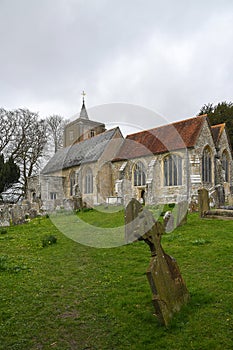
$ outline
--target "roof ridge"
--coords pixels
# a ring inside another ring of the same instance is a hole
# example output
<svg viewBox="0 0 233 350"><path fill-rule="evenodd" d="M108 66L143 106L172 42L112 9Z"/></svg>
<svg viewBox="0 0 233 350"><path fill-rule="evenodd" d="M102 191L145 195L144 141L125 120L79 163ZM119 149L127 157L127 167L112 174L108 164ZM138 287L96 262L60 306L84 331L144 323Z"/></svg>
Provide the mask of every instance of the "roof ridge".
<svg viewBox="0 0 233 350"><path fill-rule="evenodd" d="M211 125L211 128L220 127L225 127L226 125L226 123L221 123L219 124Z"/></svg>
<svg viewBox="0 0 233 350"><path fill-rule="evenodd" d="M219 123L221 124L212 125L211 127L212 131L212 135L213 133L213 129L217 131L218 135L217 133L216 143L218 143L221 137L226 125L226 123ZM218 131L215 129L219 128L219 131ZM215 139L214 134L213 136L214 141Z"/></svg>
<svg viewBox="0 0 233 350"><path fill-rule="evenodd" d="M127 135L126 139L129 135L130 136L138 134L142 134L143 133L152 131L160 129L166 127L174 125L181 123L185 123L185 122L193 120L191 119L205 118L203 117L207 118L207 114L203 114L205 115L199 115L189 118L182 120L177 121L162 125L161 125L157 127L144 130L134 133Z"/></svg>
<svg viewBox="0 0 233 350"><path fill-rule="evenodd" d="M124 159L139 157L147 155L152 153L153 154L163 153L165 152L194 147L196 141L200 135L202 129L204 124L208 121L207 115L202 115L175 122L168 124L129 135L127 135L126 139L116 157ZM134 141L138 143L131 147L129 142L126 141ZM148 150L145 153L145 147Z"/></svg>

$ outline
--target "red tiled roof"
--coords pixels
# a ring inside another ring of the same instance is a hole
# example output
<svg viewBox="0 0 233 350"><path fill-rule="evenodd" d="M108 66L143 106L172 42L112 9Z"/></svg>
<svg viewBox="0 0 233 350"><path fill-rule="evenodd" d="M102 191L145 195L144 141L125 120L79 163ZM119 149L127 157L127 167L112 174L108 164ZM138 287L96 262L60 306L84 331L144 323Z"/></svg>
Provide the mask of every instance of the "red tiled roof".
<svg viewBox="0 0 233 350"><path fill-rule="evenodd" d="M204 114L203 116L199 116L189 119L177 122L148 130L133 134L127 136L115 160L129 159L148 155L153 154L157 154L179 149L190 148L194 146L199 135L204 122L208 118Z"/></svg>
<svg viewBox="0 0 233 350"><path fill-rule="evenodd" d="M212 126L211 127L213 138L215 145L217 144L220 138L225 127L225 123L221 123L223 124L220 124Z"/></svg>

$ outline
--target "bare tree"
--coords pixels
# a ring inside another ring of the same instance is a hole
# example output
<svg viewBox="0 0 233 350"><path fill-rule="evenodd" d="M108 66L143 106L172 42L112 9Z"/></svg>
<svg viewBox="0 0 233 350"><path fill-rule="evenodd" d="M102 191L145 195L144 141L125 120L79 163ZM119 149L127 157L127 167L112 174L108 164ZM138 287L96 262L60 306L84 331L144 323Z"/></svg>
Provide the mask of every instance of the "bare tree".
<svg viewBox="0 0 233 350"><path fill-rule="evenodd" d="M48 138L52 145L55 154L63 145L63 132L64 128L68 121L63 119L61 116L57 115L50 115L46 120L47 124L47 128Z"/></svg>
<svg viewBox="0 0 233 350"><path fill-rule="evenodd" d="M15 149L12 153L19 165L21 169L23 190L25 196L27 192L28 178L38 171L40 163L40 159L42 158L43 154L44 147L47 141L46 132L46 124L44 120L39 120L39 117L37 113L33 113L26 109L19 109L18 112L20 117L16 135L15 144Z"/></svg>
<svg viewBox="0 0 233 350"><path fill-rule="evenodd" d="M0 110L6 121L4 127L5 135L1 144L3 148L3 153L8 157L12 157L20 168L21 177L20 177L21 189L25 197L27 193L28 178L38 171L41 159L43 155L44 147L47 141L46 130L46 124L45 120L40 120L38 113L31 112L27 109L18 109L13 111L7 112L4 110Z"/></svg>
<svg viewBox="0 0 233 350"><path fill-rule="evenodd" d="M29 177L39 172L40 168L47 159L63 145L63 133L64 127L68 121L57 115L53 115L43 120L40 119L38 114L25 109L20 108L12 111L8 111L2 108L0 110L0 153L3 153L6 158L12 157L12 158L20 168L20 189L25 197L27 193L28 183Z"/></svg>
<svg viewBox="0 0 233 350"><path fill-rule="evenodd" d="M2 108L0 108L0 136L0 153L5 152L10 143L14 137L14 133L16 129L16 119L14 113L15 112L8 111Z"/></svg>

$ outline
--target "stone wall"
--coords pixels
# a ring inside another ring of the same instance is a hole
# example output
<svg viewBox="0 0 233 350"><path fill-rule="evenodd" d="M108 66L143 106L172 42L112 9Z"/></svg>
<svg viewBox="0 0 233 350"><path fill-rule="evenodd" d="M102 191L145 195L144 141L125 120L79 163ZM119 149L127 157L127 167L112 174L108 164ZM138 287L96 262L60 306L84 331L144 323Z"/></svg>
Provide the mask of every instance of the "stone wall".
<svg viewBox="0 0 233 350"><path fill-rule="evenodd" d="M230 179L229 184L227 184L225 183L224 185L226 188L227 195L230 195L230 186L232 186L233 182L233 167L232 152L228 139L228 138L225 128L220 138L218 146L219 148L219 152L220 160L222 160L223 152L226 151L229 157L229 181Z"/></svg>
<svg viewBox="0 0 233 350"><path fill-rule="evenodd" d="M0 208L0 227L6 227L11 225L11 224L15 225L25 223L28 219L33 218L34 218L39 214L40 208L39 203L32 203L29 201L25 200L21 202L23 203L17 204L9 204L1 205Z"/></svg>

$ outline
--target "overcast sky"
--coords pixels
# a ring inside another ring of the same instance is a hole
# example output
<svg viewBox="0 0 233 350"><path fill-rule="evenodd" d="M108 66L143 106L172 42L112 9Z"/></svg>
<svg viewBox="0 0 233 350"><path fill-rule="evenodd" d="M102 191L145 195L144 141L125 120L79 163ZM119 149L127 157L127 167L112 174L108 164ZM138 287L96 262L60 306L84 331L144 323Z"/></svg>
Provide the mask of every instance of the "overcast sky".
<svg viewBox="0 0 233 350"><path fill-rule="evenodd" d="M69 118L80 110L82 89L86 91L86 104L88 108L101 105L120 104L138 105L159 113L167 121L181 120L196 115L202 105L210 102L233 101L233 0L182 0L153 0L0 0L0 106L9 109L24 107L39 112L41 116L56 114ZM111 110L106 116L103 110L95 117L91 108L91 117L104 122L117 122L117 118L123 122L140 124L142 128L153 127L156 118L146 117L146 109L137 117L122 116L122 111L117 115L111 115Z"/></svg>

